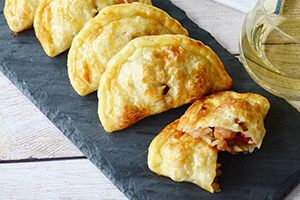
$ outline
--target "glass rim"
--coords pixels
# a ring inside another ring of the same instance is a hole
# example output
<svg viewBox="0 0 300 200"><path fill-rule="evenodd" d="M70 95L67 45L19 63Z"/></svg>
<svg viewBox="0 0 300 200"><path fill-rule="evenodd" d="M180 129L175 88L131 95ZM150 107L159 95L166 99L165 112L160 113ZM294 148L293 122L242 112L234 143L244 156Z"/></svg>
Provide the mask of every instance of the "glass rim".
<svg viewBox="0 0 300 200"><path fill-rule="evenodd" d="M260 2L260 6L264 14L264 15L270 24L278 31L288 38L292 40L300 43L300 39L298 39L288 34L284 31L280 29L277 25L275 25L271 18L269 16L266 10L265 9L263 2L266 0L257 0Z"/></svg>

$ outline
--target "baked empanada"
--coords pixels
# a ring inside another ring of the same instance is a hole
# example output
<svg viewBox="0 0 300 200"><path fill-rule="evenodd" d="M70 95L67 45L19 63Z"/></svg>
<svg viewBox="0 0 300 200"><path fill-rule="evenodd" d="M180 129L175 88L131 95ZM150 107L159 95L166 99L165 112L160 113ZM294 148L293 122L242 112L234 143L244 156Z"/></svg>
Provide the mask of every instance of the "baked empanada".
<svg viewBox="0 0 300 200"><path fill-rule="evenodd" d="M243 152L245 153L254 151L255 147L260 148L261 145L266 132L264 125L264 120L270 107L268 100L263 96L256 94L246 93L242 94L231 91L226 91L213 94L196 101L190 106L184 115L180 118L180 122L178 126L178 129L191 135L196 138L201 138L210 145L213 146L222 151L227 150L232 153Z"/></svg>
<svg viewBox="0 0 300 200"><path fill-rule="evenodd" d="M34 16L34 14L40 0L5 0L4 13L6 19L10 29L15 32L20 32L24 30L32 27Z"/></svg>
<svg viewBox="0 0 300 200"><path fill-rule="evenodd" d="M130 41L135 38L146 35L177 34L188 35L188 32L177 21L172 18L165 12L155 7L139 3L134 3L130 4L118 5L107 7L100 11L98 15L89 21L73 40L71 48L68 55L68 71L70 80L73 87L79 95L86 95L98 89L99 83L101 76L105 70L109 60Z"/></svg>
<svg viewBox="0 0 300 200"><path fill-rule="evenodd" d="M42 45L47 55L51 56L55 56L61 53L70 48L72 40L77 34L84 26L87 21L97 15L98 12L105 7L116 4L138 2L146 3L151 5L151 0L44 0L40 2L40 3L36 11L34 22L34 27L36 35L38 39Z"/></svg>
<svg viewBox="0 0 300 200"><path fill-rule="evenodd" d="M182 35L170 35L169 34L156 36L144 36L136 38L130 42L110 60L104 73L101 78L98 93L99 104L98 105L98 112L100 120L105 130L109 132L123 129L133 124L143 118L147 116L159 113L192 102L206 94L228 89L232 84L232 80L226 72L222 63L214 52L208 47L197 41Z"/></svg>
<svg viewBox="0 0 300 200"><path fill-rule="evenodd" d="M207 145L202 139L196 139L185 133L178 130L177 127L179 120L177 120L170 124L154 138L149 147L148 154L148 166L150 170L160 175L169 177L175 181L181 182L182 181L193 183L212 193L219 191L219 184L214 180L222 173L218 168L221 164L217 164L218 150Z"/></svg>

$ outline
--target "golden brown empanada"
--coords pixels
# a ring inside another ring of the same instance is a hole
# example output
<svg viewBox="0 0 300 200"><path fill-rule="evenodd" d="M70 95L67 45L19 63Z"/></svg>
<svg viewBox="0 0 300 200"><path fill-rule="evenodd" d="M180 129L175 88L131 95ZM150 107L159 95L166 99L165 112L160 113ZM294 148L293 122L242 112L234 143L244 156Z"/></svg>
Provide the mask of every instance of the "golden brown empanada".
<svg viewBox="0 0 300 200"><path fill-rule="evenodd" d="M20 32L24 30L32 27L34 16L34 14L40 0L5 0L4 13L6 19L10 29L15 32Z"/></svg>
<svg viewBox="0 0 300 200"><path fill-rule="evenodd" d="M264 120L270 107L268 100L261 95L248 93L242 94L231 91L226 91L210 95L194 102L180 119L178 129L191 135L196 138L201 138L206 141L209 145L214 146L223 151L227 150L232 153L243 152L252 152L255 147L260 148L266 131L264 127Z"/></svg>
<svg viewBox="0 0 300 200"><path fill-rule="evenodd" d="M154 138L149 147L148 154L148 166L150 170L160 175L169 177L175 181L181 182L182 181L193 183L212 193L219 191L219 184L214 180L222 173L218 168L221 164L217 164L218 150L207 145L202 139L196 139L185 133L178 130L177 128L179 120L177 120L170 124Z"/></svg>
<svg viewBox="0 0 300 200"><path fill-rule="evenodd" d="M87 21L97 15L98 12L105 7L116 4L138 2L146 3L151 5L151 0L44 0L40 2L40 3L36 11L34 22L34 27L36 35L43 47L47 55L51 56L55 56L70 48L72 40L77 34L84 26Z"/></svg>
<svg viewBox="0 0 300 200"><path fill-rule="evenodd" d="M107 68L101 77L98 93L99 104L98 109L99 117L105 130L109 132L123 129L133 124L144 117L155 114L192 102L206 94L227 89L231 87L232 81L224 69L223 65L217 56L211 49L200 42L181 35L170 35L169 34L156 36L144 36L136 38L129 43L109 61Z"/></svg>
<svg viewBox="0 0 300 200"><path fill-rule="evenodd" d="M86 95L98 89L99 83L101 76L105 70L109 60L130 41L135 38L146 35L175 34L182 34L188 36L188 32L177 21L172 18L165 12L155 7L139 3L131 3L133 4L109 6L100 11L96 17L90 20L74 39L68 55L68 71L70 80L73 87L79 95Z"/></svg>

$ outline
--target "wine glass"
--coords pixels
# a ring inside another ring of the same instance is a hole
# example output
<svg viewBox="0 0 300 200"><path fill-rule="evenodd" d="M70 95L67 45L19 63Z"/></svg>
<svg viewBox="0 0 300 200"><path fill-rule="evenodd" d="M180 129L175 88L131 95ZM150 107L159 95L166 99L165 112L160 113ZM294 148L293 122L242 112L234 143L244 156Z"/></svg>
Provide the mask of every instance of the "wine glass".
<svg viewBox="0 0 300 200"><path fill-rule="evenodd" d="M296 100L300 100L300 0L255 0L250 11L249 12L246 17L242 28L240 42L240 52L241 58L246 70L253 80L259 84L263 88L273 94L287 99Z"/></svg>

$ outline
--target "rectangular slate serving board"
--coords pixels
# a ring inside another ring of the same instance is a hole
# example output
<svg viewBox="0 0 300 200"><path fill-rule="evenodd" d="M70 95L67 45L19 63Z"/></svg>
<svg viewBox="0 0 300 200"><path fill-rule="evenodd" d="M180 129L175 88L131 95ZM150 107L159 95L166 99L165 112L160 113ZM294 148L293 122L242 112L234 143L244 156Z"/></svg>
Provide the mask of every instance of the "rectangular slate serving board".
<svg viewBox="0 0 300 200"><path fill-rule="evenodd" d="M251 92L261 94L269 99L271 108L265 122L267 133L261 149L247 155L241 154L232 156L225 152L219 154L218 162L222 164L221 169L223 173L220 177L221 193L212 194L190 183L177 183L168 178L156 175L147 168L147 157L148 147L153 138L168 124L181 116L190 105L186 105L154 116L147 117L131 127L113 134L105 132L97 116L97 100L96 93L83 97L78 96L70 85L67 74L67 52L53 58L46 56L32 29L21 32L14 38L10 36L10 32L3 14L4 0L0 4L1 11L0 22L0 69L92 162L130 199L140 200L147 199L159 200L196 199L238 199L283 199L292 188L300 182L300 150L299 146L300 140L300 114L282 99L267 93L254 82L250 78L239 61L219 44L209 33L200 28L189 19L183 11L174 5L168 0L153 0L153 5L164 10L177 20L189 31L190 37L201 41L212 48L222 60L227 71L233 79L232 90L239 92Z"/></svg>

